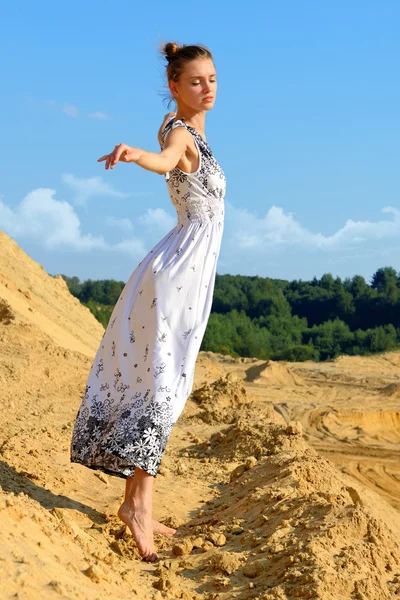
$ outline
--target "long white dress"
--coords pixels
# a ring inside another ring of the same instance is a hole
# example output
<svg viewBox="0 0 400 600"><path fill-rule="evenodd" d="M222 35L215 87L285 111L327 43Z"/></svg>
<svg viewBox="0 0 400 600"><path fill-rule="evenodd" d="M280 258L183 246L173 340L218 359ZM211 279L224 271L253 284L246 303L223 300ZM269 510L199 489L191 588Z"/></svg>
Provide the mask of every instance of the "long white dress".
<svg viewBox="0 0 400 600"><path fill-rule="evenodd" d="M72 437L70 453L70 461L122 477L132 477L136 466L155 476L172 429L181 413L192 390L195 365L211 310L217 265L224 225L224 198L226 186L225 176L207 143L195 129L185 123L184 119L175 121L173 116L165 127L162 136L161 149L169 132L177 126L185 127L192 135L200 156L200 163L196 172L188 174L176 167L165 175L169 194L177 213L177 223L142 260L130 276L115 306L90 370L84 395L77 415Z"/></svg>

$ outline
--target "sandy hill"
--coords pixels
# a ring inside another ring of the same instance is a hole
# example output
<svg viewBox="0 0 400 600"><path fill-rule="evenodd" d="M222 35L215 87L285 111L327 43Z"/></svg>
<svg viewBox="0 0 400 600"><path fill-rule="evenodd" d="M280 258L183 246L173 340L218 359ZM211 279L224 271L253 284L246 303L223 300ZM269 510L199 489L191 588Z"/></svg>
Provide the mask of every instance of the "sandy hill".
<svg viewBox="0 0 400 600"><path fill-rule="evenodd" d="M60 276L54 278L48 275L41 266L24 253L17 243L0 231L0 279L2 306L4 311L7 304L11 306L12 313L19 320L31 325L50 337L53 342L59 346L70 350L74 350L91 357L96 350L104 330L103 326L92 316L89 310L70 294L64 279Z"/></svg>
<svg viewBox="0 0 400 600"><path fill-rule="evenodd" d="M69 445L72 427L91 362L104 330L69 292L61 278L52 278L5 235L0 232L0 562L1 598L25 600L60 598L86 600L183 598L187 600L243 599L290 600L301 598L368 600L389 600L400 596L400 537L399 352L367 358L343 357L331 363L277 363L250 358L237 359L203 351L198 358L194 390L171 437L155 484L154 517L179 528L174 537L155 536L162 561L156 566L140 561L133 540L114 516L123 494L123 481L69 463Z"/></svg>

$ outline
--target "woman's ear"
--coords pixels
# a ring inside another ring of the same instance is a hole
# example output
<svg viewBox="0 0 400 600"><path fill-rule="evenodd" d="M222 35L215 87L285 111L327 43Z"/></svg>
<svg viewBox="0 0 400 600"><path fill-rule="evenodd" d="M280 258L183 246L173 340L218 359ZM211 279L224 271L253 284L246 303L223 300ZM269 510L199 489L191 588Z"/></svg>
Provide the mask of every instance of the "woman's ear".
<svg viewBox="0 0 400 600"><path fill-rule="evenodd" d="M169 83L169 87L170 91L175 98L179 97L179 94L176 88L175 82L171 81Z"/></svg>

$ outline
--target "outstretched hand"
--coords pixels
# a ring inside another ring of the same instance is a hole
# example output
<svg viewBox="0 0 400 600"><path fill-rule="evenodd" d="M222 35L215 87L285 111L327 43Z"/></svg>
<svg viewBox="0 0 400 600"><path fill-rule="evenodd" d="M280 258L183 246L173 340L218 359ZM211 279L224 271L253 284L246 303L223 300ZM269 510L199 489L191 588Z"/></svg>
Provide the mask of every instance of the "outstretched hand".
<svg viewBox="0 0 400 600"><path fill-rule="evenodd" d="M126 144L122 143L115 146L114 150L109 154L103 156L96 161L99 162L105 161L105 170L111 168L112 170L119 161L124 162L136 162L140 158L144 151L138 148L132 148Z"/></svg>

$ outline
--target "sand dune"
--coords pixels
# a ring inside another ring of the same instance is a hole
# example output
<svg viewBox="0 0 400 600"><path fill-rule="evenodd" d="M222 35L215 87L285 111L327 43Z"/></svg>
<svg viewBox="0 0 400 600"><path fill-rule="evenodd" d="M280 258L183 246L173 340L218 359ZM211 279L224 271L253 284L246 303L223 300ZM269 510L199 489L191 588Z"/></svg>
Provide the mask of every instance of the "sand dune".
<svg viewBox="0 0 400 600"><path fill-rule="evenodd" d="M372 446L375 442L380 446L385 443L390 444L400 444L400 412L386 411L374 412L357 412L356 411L346 412L342 411L334 415L331 411L329 416L334 418L334 423L330 424L327 417L323 423L327 430L332 431L336 437L351 439L351 441L364 445ZM339 435L337 429L341 430Z"/></svg>
<svg viewBox="0 0 400 600"><path fill-rule="evenodd" d="M256 365L246 370L246 381L250 381L260 383L264 385L283 387L294 386L300 386L304 385L303 379L294 371L282 364L271 360L269 360L264 363Z"/></svg>
<svg viewBox="0 0 400 600"><path fill-rule="evenodd" d="M64 279L60 276L55 278L48 275L41 266L24 253L17 243L0 231L0 279L1 299L12 306L12 310L22 318L24 322L32 324L50 337L57 345L70 350L74 350L92 357L104 332L104 328L78 300L70 294Z"/></svg>
<svg viewBox="0 0 400 600"><path fill-rule="evenodd" d="M73 423L93 357L104 330L94 317L71 296L61 278L51 278L8 237L0 233L0 559L1 597L20 600L66 598L83 600L183 598L189 600L241 599L286 600L305 598L368 600L388 600L400 596L400 446L399 417L400 353L393 352L369 358L342 357L330 363L279 363L252 358L238 359L201 351L197 360L194 390L171 437L156 480L154 504L155 517L179 529L173 538L155 536L162 560L157 566L141 562L134 541L114 515L123 494L123 481L69 463L69 445Z"/></svg>

